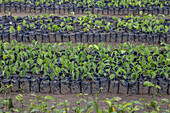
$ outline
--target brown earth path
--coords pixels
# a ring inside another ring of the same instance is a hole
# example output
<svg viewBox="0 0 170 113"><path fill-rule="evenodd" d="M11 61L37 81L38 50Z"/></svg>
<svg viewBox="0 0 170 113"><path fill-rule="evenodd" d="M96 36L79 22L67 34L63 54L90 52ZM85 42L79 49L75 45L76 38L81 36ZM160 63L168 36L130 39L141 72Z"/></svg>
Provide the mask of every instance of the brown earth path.
<svg viewBox="0 0 170 113"><path fill-rule="evenodd" d="M119 97L123 100L120 101L121 104L124 100L125 102L129 102L133 100L134 100L138 101L141 97L142 98L146 99L149 104L151 100L152 100L154 96L152 95L132 95L118 94L104 93L100 93L98 96L99 100L98 105L99 103L99 108L101 109L108 108L108 104L103 102L106 98L110 99L114 97ZM70 109L69 113L71 113L71 108L76 106L76 101L80 99L80 97L77 97L77 94L69 94L61 95L63 94L56 95L58 94L40 93L35 93L33 94L45 96L48 95L52 96L52 97L57 100L56 101L57 103L61 102L65 102L66 99L67 101L71 103L69 107ZM24 101L28 108L28 105L30 105L30 99L34 99L36 98L30 95L34 93L24 93L23 95ZM161 96L155 96L156 101L160 102L161 100L161 99L165 98L170 99L170 95L163 95ZM13 99L14 100L15 98L19 93L15 93L17 92L13 93L12 92L11 96ZM53 102L48 100L47 102L48 104L49 110L50 108L53 104ZM95 99L96 95L91 95L93 94L85 96L87 99L87 97ZM16 107L20 107L20 106L19 102L14 101L14 105ZM1 93L0 96L1 97L5 97L5 95ZM137 113L141 113L144 111L139 111ZM81 103L81 105L84 105L84 103ZM6 96L10 96L9 94ZM163 106L166 107L168 106ZM169 109L170 111L170 106Z"/></svg>
<svg viewBox="0 0 170 113"><path fill-rule="evenodd" d="M30 15L33 16L39 16L45 14L46 13L41 13L22 13L24 12L20 13L16 12L18 13L12 13L12 16L17 16L22 17ZM103 14L105 15L100 15L106 17L111 17L115 16L121 18L123 18L127 15L116 15L110 14L112 15ZM57 16L63 17L72 16L72 14L55 14ZM87 14L75 14L74 17L77 17L82 16ZM0 17L1 16L9 15L9 13L0 13ZM170 15L166 15L165 18L170 18ZM47 13L46 14L52 14L54 13Z"/></svg>

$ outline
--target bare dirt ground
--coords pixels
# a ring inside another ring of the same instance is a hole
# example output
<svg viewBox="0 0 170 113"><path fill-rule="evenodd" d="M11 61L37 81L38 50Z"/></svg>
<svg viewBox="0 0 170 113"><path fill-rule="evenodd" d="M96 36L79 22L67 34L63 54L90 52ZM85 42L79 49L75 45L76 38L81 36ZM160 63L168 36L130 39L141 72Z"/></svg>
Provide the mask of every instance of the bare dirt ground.
<svg viewBox="0 0 170 113"><path fill-rule="evenodd" d="M34 16L38 16L46 14L44 13L25 13L21 12L23 13L12 13L12 16L24 17L29 15ZM100 14L101 16L106 17L111 17L115 16L121 18L123 18L127 15L119 15L117 14L113 15L115 14L110 15L106 14ZM54 15L62 17L74 16L71 14L54 14ZM86 15L88 14L75 14L74 17L77 17ZM9 13L0 13L0 17L1 16L9 15ZM170 15L166 15L165 19L166 18L170 18ZM52 14L54 13L45 13L48 14Z"/></svg>
<svg viewBox="0 0 170 113"><path fill-rule="evenodd" d="M30 15L33 16L37 16L44 15L44 13L12 13L12 16L16 16L23 17ZM125 15L102 15L100 16L109 17L114 17L112 16L121 17L125 17ZM54 15L62 17L69 16L74 16L71 14L55 14ZM87 15L85 14L75 14L74 17L77 17ZM9 13L0 13L0 17L1 16L9 15ZM45 13L48 14L52 14L54 13Z"/></svg>
<svg viewBox="0 0 170 113"><path fill-rule="evenodd" d="M137 46L144 44L145 44L145 47L152 46L157 46L164 47L162 45L158 44L151 44L147 43L135 42L131 42L130 44ZM109 44L110 45L111 45L113 49L118 47L115 46L122 45L123 47L123 43L116 43L110 42L106 42L104 43L103 41L103 47L107 48ZM96 44L96 45L99 43L95 42L93 43L89 42L85 43L79 42L75 43L71 43L74 45L72 46L76 46L80 43L81 44L87 44L87 47L89 47L89 45ZM64 42L63 43L64 47L63 45L63 49L66 49L67 48L67 44L64 45ZM29 45L32 43L23 43L28 46ZM55 42L57 43L61 43L63 42ZM45 42L44 45L46 44ZM50 43L53 44L55 43Z"/></svg>
<svg viewBox="0 0 170 113"><path fill-rule="evenodd" d="M152 95L130 95L118 94L104 93L100 93L98 96L99 100L98 102L100 109L108 108L108 104L104 102L103 102L106 98L110 99L114 97L119 97L123 100L120 101L121 104L124 100L125 102L129 102L133 100L134 100L138 101L141 97L142 98L146 99L149 104L151 100L152 100L154 96ZM45 93L47 94L41 93L35 93L33 94L45 96L48 95L52 96L56 101L57 103L61 102L65 102L65 100L68 100L69 103L71 103L69 107L71 111L71 108L76 106L76 104L77 106L76 101L83 97L77 97L77 94L67 94L63 95L59 94L60 95ZM37 99L34 97L30 95L34 93L24 93L23 96L25 103L26 106L27 104L27 108L29 104L30 106L30 99ZM156 101L160 102L161 100L161 99L165 98L170 99L170 95L164 95L162 96L156 96ZM91 95L93 94L85 96L86 100L87 98L87 97L95 99L96 95ZM11 96L14 100L16 95L17 96L20 93L15 93L17 92L13 93L12 92ZM53 102L49 100L47 102L48 104L49 109L53 104ZM20 107L20 106L19 102L14 101L14 106L16 107ZM5 97L5 95L4 94L0 94L0 97ZM83 105L86 103L80 103ZM9 94L6 96L10 96ZM68 112L71 113L71 112L72 111ZM163 106L166 107L168 106ZM139 113L139 111L137 112ZM142 111L140 112L142 113Z"/></svg>

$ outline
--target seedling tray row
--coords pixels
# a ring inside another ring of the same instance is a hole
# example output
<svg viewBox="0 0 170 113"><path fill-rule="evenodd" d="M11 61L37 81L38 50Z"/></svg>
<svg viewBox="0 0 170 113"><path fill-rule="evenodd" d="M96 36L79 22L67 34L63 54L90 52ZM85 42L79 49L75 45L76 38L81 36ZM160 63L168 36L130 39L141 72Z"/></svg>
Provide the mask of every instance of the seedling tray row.
<svg viewBox="0 0 170 113"><path fill-rule="evenodd" d="M71 16L67 17L62 17L51 15L44 14L40 16L34 16L18 17L6 16L0 17L0 40L9 42L15 39L19 42L24 42L26 43L35 40L41 42L70 42L68 41L77 42L123 42L130 41L155 43L159 43L162 41L166 43L170 43L169 19L159 18L153 15L138 16L134 16L130 15L125 18L116 18L115 16L111 17L101 17L100 15L96 15L90 14L85 16L75 17Z"/></svg>
<svg viewBox="0 0 170 113"><path fill-rule="evenodd" d="M26 45L21 43L17 43L17 41L11 41L9 45L9 43L4 43L0 41L0 72L2 83L6 84L13 83L16 87L21 88L21 85L27 84L26 89L31 91L38 92L42 91L44 87L48 92L52 91L47 87L54 88L54 91L60 91L60 93L67 93L71 91L75 93L77 89L81 90L77 92L86 92L90 93L99 91L97 87L104 87L100 91L106 92L110 91L124 93L140 93L143 83L149 81L153 84L150 85L153 88L143 87L148 90L141 90L147 93L155 92L156 86L157 85L161 87L158 91L165 93L169 93L169 81L170 65L169 61L170 55L170 49L169 44L165 44L163 47L153 46L151 45L147 47L144 45L136 46L129 43L124 43L113 48L110 44L105 49L104 44L100 43L97 45L94 44L87 46L87 44L82 44L78 43L75 47L71 42L63 44L64 43L53 43L55 44L48 43L44 44L33 40L32 44ZM115 84L117 89L116 91L112 89ZM15 92L17 88L14 89Z"/></svg>
<svg viewBox="0 0 170 113"><path fill-rule="evenodd" d="M79 0L81 1L70 0L64 1L66 0L60 1L56 0L50 1L43 1L45 0L35 1L28 0L20 1L13 1L7 0L3 1L1 0L0 3L0 12L10 11L11 12L23 12L28 13L50 13L65 14L69 14L72 12L76 13L77 14L83 14L87 11L89 11L93 13L94 14L99 14L97 13L104 14L119 14L117 15L123 14L121 15L130 14L139 14L140 11L142 11L146 13L157 15L160 14L169 15L170 9L168 0L163 0L165 1L160 0L154 1L147 1L143 0L133 1L118 1L120 0L115 1L111 1L95 0L90 1L84 0L85 1Z"/></svg>

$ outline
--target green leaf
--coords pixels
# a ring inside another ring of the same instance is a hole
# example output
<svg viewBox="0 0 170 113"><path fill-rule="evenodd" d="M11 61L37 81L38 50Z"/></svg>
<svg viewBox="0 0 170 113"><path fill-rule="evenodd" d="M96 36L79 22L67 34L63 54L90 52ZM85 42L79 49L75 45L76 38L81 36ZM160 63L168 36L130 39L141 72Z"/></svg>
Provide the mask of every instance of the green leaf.
<svg viewBox="0 0 170 113"><path fill-rule="evenodd" d="M127 53L126 52L126 50L121 50L121 54Z"/></svg>
<svg viewBox="0 0 170 113"><path fill-rule="evenodd" d="M96 113L102 113L98 106L98 105L93 99L93 105L96 111Z"/></svg>
<svg viewBox="0 0 170 113"><path fill-rule="evenodd" d="M128 103L123 106L123 107L127 107L132 105L132 103Z"/></svg>
<svg viewBox="0 0 170 113"><path fill-rule="evenodd" d="M163 6L162 2L160 5L160 8L164 7Z"/></svg>
<svg viewBox="0 0 170 113"><path fill-rule="evenodd" d="M154 87L158 89L161 90L161 87L158 85L157 85Z"/></svg>
<svg viewBox="0 0 170 113"><path fill-rule="evenodd" d="M56 101L55 100L52 96L47 95L46 97L45 95L45 99L48 100L48 99L52 101Z"/></svg>
<svg viewBox="0 0 170 113"><path fill-rule="evenodd" d="M110 79L112 79L116 76L113 74L112 74L110 75Z"/></svg>
<svg viewBox="0 0 170 113"><path fill-rule="evenodd" d="M143 15L143 12L141 11L138 13L141 15Z"/></svg>
<svg viewBox="0 0 170 113"><path fill-rule="evenodd" d="M145 52L148 57L150 54L150 50L148 48L144 50L146 51Z"/></svg>
<svg viewBox="0 0 170 113"><path fill-rule="evenodd" d="M94 46L98 51L99 49L99 48L95 43Z"/></svg>
<svg viewBox="0 0 170 113"><path fill-rule="evenodd" d="M105 26L105 30L108 31L109 30L109 26Z"/></svg>
<svg viewBox="0 0 170 113"><path fill-rule="evenodd" d="M164 99L160 99L165 102L170 103L170 100L165 98Z"/></svg>
<svg viewBox="0 0 170 113"><path fill-rule="evenodd" d="M110 45L107 46L107 51L111 51L112 46Z"/></svg>
<svg viewBox="0 0 170 113"><path fill-rule="evenodd" d="M17 29L19 33L21 30L21 28L18 24Z"/></svg>
<svg viewBox="0 0 170 113"><path fill-rule="evenodd" d="M27 25L26 24L26 21L24 19L23 21L23 26Z"/></svg>
<svg viewBox="0 0 170 113"><path fill-rule="evenodd" d="M43 62L43 60L39 58L38 57L37 62L40 66Z"/></svg>
<svg viewBox="0 0 170 113"><path fill-rule="evenodd" d="M148 81L145 81L143 85L149 87L154 86L154 84Z"/></svg>
<svg viewBox="0 0 170 113"><path fill-rule="evenodd" d="M10 109L14 108L13 102L11 97L10 99L9 97L9 109L12 110Z"/></svg>
<svg viewBox="0 0 170 113"><path fill-rule="evenodd" d="M64 104L64 102L59 102L59 104L57 105L63 106Z"/></svg>
<svg viewBox="0 0 170 113"><path fill-rule="evenodd" d="M10 76L10 72L8 71L5 73L7 74L7 78L11 77Z"/></svg>
<svg viewBox="0 0 170 113"><path fill-rule="evenodd" d="M64 24L64 22L61 22L60 26L62 27Z"/></svg>
<svg viewBox="0 0 170 113"><path fill-rule="evenodd" d="M5 60L8 56L7 55L3 55L3 60Z"/></svg>
<svg viewBox="0 0 170 113"><path fill-rule="evenodd" d="M155 108L158 102L154 100L156 99L155 98L151 100L151 105L154 109Z"/></svg>
<svg viewBox="0 0 170 113"><path fill-rule="evenodd" d="M149 56L148 59L149 62L152 62L153 61L152 56Z"/></svg>
<svg viewBox="0 0 170 113"><path fill-rule="evenodd" d="M153 80L156 76L157 75L155 71L151 72L151 76Z"/></svg>
<svg viewBox="0 0 170 113"><path fill-rule="evenodd" d="M124 44L123 42L123 47L126 48L127 48L128 44L125 42Z"/></svg>
<svg viewBox="0 0 170 113"><path fill-rule="evenodd" d="M31 113L36 113L34 112L39 111L38 108L35 108L31 110Z"/></svg>
<svg viewBox="0 0 170 113"><path fill-rule="evenodd" d="M148 101L146 99L142 98L138 99L141 101Z"/></svg>
<svg viewBox="0 0 170 113"><path fill-rule="evenodd" d="M150 113L159 113L157 111L153 111Z"/></svg>
<svg viewBox="0 0 170 113"><path fill-rule="evenodd" d="M131 112L137 111L141 109L140 108L136 107L134 108L133 108Z"/></svg>
<svg viewBox="0 0 170 113"><path fill-rule="evenodd" d="M167 26L165 26L165 33L167 33L169 29L169 27Z"/></svg>
<svg viewBox="0 0 170 113"><path fill-rule="evenodd" d="M165 72L164 73L165 77L168 79L169 78L169 74Z"/></svg>

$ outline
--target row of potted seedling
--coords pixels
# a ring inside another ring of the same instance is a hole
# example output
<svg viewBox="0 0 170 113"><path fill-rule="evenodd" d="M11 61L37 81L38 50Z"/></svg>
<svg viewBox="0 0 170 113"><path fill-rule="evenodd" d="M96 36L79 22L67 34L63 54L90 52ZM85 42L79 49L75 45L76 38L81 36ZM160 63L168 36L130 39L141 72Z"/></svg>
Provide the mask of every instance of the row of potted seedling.
<svg viewBox="0 0 170 113"><path fill-rule="evenodd" d="M81 42L85 43L88 42L108 42L123 43L128 41L131 42L138 42L147 43L160 44L161 42L170 43L170 35L168 34L157 34L153 35L147 34L133 34L135 33L130 34L127 32L118 32L114 31L116 32L102 33L87 33L83 32L75 33L60 33L62 34L54 33L45 33L41 32L39 33L29 32L29 34L14 33L10 34L11 33L0 34L0 40L4 42L9 42L13 40L17 40L19 42L29 43L33 40L37 40L36 41L45 43L52 42L70 42L70 41L74 43Z"/></svg>
<svg viewBox="0 0 170 113"><path fill-rule="evenodd" d="M45 76L44 78L40 77L30 76L30 74L29 73L27 77L22 77L14 75L13 74L12 79L3 78L0 78L1 86L1 88L11 85L14 86L10 89L8 89L8 92L12 91L13 92L17 92L21 91L28 92L34 92L39 93L37 92L46 93L65 94L71 94L69 93L75 94L82 93L95 94L99 92L108 92L116 94L159 94L157 93L166 94L170 94L170 82L160 81L158 81L154 80L150 82L147 79L139 81L126 81L121 79L113 80L102 77L100 77L96 79L90 80L91 79L86 80L82 79L77 80L61 79L58 77L56 77L52 80L50 80L49 76Z"/></svg>
<svg viewBox="0 0 170 113"><path fill-rule="evenodd" d="M110 7L114 6L115 7L119 6L126 7L126 8L129 7L133 7L138 6L142 7L153 6L160 6L162 9L162 6L167 6L169 5L169 1L167 0L156 0L158 1L151 0L147 1L143 0L135 1L131 0L127 1L122 1L116 0L112 1L98 0L92 0L88 1L82 0L84 1L67 0L46 0L48 1L42 0L37 1L31 0L1 0L0 3L1 4L14 4L12 3L17 4L29 4L39 6L37 5L42 5L46 4L48 5L53 4L57 4L61 5L63 3L70 3L75 4L80 6L81 5L90 7L94 5L98 5L98 7L108 7L106 6ZM99 3L100 2L102 3Z"/></svg>
<svg viewBox="0 0 170 113"><path fill-rule="evenodd" d="M1 31L5 30L9 30L10 33L17 31L19 32L23 30L24 31L32 30L30 31L32 31L40 29L41 30L39 31L44 30L43 32L53 31L70 32L82 31L86 32L89 31L94 32L92 31L100 32L104 30L105 32L109 31L113 31L115 30L119 31L121 30L129 32L133 32L137 33L138 32L142 32L151 34L158 33L167 33L169 29L169 26L168 19L163 19L166 17L162 14L162 18L159 18L154 15L153 16L149 14L150 15L145 14L144 16L137 16L130 15L125 17L126 18L116 18L115 16L111 17L100 17L100 15L94 15L90 13L88 14L90 15L81 16L77 18L78 17L71 17L73 16L65 17L60 17L52 15L49 15L45 14L38 17L39 16L29 16L21 18L18 18L16 15L15 17L7 16L1 18L1 22L0 27L1 25ZM144 13L140 12L141 15ZM9 20L4 20L4 19L8 19Z"/></svg>
<svg viewBox="0 0 170 113"><path fill-rule="evenodd" d="M65 41L70 41L77 42L73 40L76 40L81 41L81 43L84 38L86 43L89 39L89 42L94 42L94 39L98 41L98 42L103 41L108 41L115 40L115 42L118 40L122 40L119 42L134 40L140 40L144 41L153 42L155 41L156 43L161 41L161 37L167 44L169 41L169 26L168 19L164 19L164 14L162 18L159 18L155 16L145 14L143 17L130 15L125 17L126 18L116 18L114 15L112 18L108 17L100 17L100 15L94 15L90 13L89 15L81 16L77 18L78 17L60 17L52 15L47 16L49 15L45 14L40 16L31 16L23 17L23 18L15 16L15 17L8 16L4 16L0 18L0 36L1 40L8 41L12 40L13 39L17 39L18 41L22 41L26 40L26 42L33 39L40 40L42 43L44 38L45 42L49 42L49 40L62 41L67 40ZM140 12L141 14L142 16L142 12ZM141 37L142 39L139 38Z"/></svg>
<svg viewBox="0 0 170 113"><path fill-rule="evenodd" d="M107 49L102 46L104 45L100 43L97 45L91 45L87 48L87 44L79 44L75 46L71 43L65 43L65 46L61 43L57 43L53 44L49 43L46 44L38 43L34 41L29 45L25 45L21 43L17 44L17 41L12 41L11 44L0 42L0 71L4 77L10 78L11 74L23 76L26 75L26 72L29 72L34 75L41 76L49 75L51 80L53 80L55 76L59 76L60 74L63 78L69 77L73 80L79 79L80 76L82 79L93 78L94 74L97 77L104 77L112 79L116 77L126 80L137 80L141 78L146 79L144 78L150 79L154 79L162 81L166 81L169 80L169 74L170 69L169 63L170 53L169 48L169 44L165 44L165 47L161 47L153 46L145 47L145 45L138 46L132 45L129 43L125 43L113 49L111 45L108 45ZM64 46L67 49L63 49Z"/></svg>
<svg viewBox="0 0 170 113"><path fill-rule="evenodd" d="M164 14L165 15L169 15L170 10L169 8L165 9L164 8L162 9L158 7L156 8L151 9L147 8L137 8L133 9L127 8L128 9L114 8L111 9L107 8L101 8L103 9L97 8L81 8L73 7L73 8L62 6L64 7L59 6L58 8L50 7L51 6L45 7L44 6L38 7L19 7L15 6L14 9L10 7L4 7L4 10L1 9L1 12L10 12L15 13L19 12L22 13L20 12L27 13L47 13L64 14L72 14L73 11L76 14L86 14L88 12L92 12L94 14L99 14L103 15L107 14L112 15L124 15L131 14L136 15L141 14L138 12L143 11L145 13L151 14L154 15Z"/></svg>
<svg viewBox="0 0 170 113"><path fill-rule="evenodd" d="M5 0L4 2L1 0L0 3L0 7L1 5L0 11L20 12L34 12L36 13L41 12L39 13L50 11L48 12L55 13L64 14L71 13L72 11L76 13L83 13L87 11L90 11L95 14L99 13L104 14L130 14L128 13L135 14L135 13L139 14L139 11L142 11L157 15L158 14L162 14L169 15L169 2L167 1L159 1L161 0L153 1L140 0L134 2L133 0L127 1L118 1L120 0L108 1L110 2L103 0L88 0L78 1L74 0L68 1L70 0L64 1L66 0L58 1L53 0L47 1L43 0L39 1L32 1L28 0L28 1L23 0L25 1L11 0L13 1Z"/></svg>

